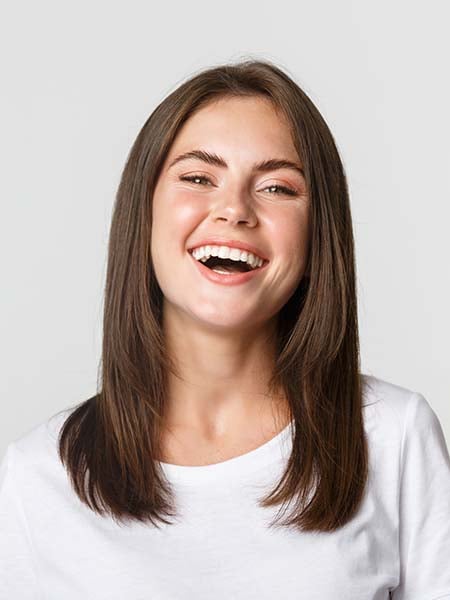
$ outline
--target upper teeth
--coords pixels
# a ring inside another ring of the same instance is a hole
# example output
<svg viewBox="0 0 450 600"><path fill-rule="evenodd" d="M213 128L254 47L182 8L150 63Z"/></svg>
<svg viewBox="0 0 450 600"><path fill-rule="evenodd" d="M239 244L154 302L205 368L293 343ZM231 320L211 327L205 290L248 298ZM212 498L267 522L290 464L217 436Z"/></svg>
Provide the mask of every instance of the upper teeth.
<svg viewBox="0 0 450 600"><path fill-rule="evenodd" d="M225 246L206 245L196 248L192 251L192 254L196 260L200 260L201 262L205 262L212 256L217 256L224 259L228 258L232 260L245 262L253 268L260 267L264 261L252 253L236 248L232 248Z"/></svg>

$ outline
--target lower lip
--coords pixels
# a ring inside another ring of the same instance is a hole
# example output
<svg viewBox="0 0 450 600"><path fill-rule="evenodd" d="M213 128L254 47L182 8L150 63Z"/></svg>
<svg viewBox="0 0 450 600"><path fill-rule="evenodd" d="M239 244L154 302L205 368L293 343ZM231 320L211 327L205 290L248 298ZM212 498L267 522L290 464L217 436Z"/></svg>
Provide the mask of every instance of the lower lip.
<svg viewBox="0 0 450 600"><path fill-rule="evenodd" d="M214 283L218 283L224 285L235 285L245 283L263 271L268 264L266 261L262 266L251 271L226 275L218 273L205 266L202 262L197 260L190 254L192 260L194 261L201 274Z"/></svg>

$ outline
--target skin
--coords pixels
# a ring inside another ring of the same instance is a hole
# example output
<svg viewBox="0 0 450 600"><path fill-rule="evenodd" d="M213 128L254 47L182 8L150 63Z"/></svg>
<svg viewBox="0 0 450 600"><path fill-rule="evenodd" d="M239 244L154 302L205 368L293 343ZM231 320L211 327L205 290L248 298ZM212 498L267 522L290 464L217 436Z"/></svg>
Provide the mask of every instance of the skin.
<svg viewBox="0 0 450 600"><path fill-rule="evenodd" d="M309 201L303 176L295 170L286 168L263 172L253 172L254 163L271 158L285 158L302 166L292 141L287 121L267 99L256 97L219 99L203 108L187 120L178 134L163 165L153 196L151 252L156 275L164 296L163 327L168 349L175 358L182 378L170 375L165 417L167 431L166 452L171 461L183 464L206 464L226 459L252 449L278 433L289 421L286 402L282 394L275 398L267 395L267 381L274 358L274 337L277 314L293 293L305 273L309 235ZM246 241L259 247L271 261L264 271L244 284L226 286L210 282L200 274L187 249L211 235ZM197 158L184 160L170 166L175 157L194 148L220 155L229 167L213 166ZM293 196L277 191L274 185L286 186L297 192ZM182 181L182 176L200 175L210 180Z"/></svg>

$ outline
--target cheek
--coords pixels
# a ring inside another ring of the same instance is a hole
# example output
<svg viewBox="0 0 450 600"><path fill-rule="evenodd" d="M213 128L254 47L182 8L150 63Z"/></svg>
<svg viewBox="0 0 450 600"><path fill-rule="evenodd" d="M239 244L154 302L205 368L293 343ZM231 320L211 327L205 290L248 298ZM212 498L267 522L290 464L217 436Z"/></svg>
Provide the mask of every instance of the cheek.
<svg viewBox="0 0 450 600"><path fill-rule="evenodd" d="M194 228L205 215L200 204L196 204L187 200L174 202L170 208L170 213L168 226L171 226L173 230L188 232Z"/></svg>
<svg viewBox="0 0 450 600"><path fill-rule="evenodd" d="M275 256L278 254L284 257L290 257L297 256L305 259L309 241L309 216L307 207L304 203L287 207L283 210L278 210L271 215L267 222L268 227L270 230L270 238L272 241L272 249Z"/></svg>
<svg viewBox="0 0 450 600"><path fill-rule="evenodd" d="M185 197L166 193L155 197L153 202L152 213L153 227L160 233L165 236L172 235L174 231L178 231L194 220L195 216L200 211L193 201Z"/></svg>
<svg viewBox="0 0 450 600"><path fill-rule="evenodd" d="M198 225L201 220L205 217L204 210L201 203L192 199L189 195L171 194L165 193L154 197L152 209L152 255L163 249L167 252L176 252L185 250L188 238L192 232Z"/></svg>

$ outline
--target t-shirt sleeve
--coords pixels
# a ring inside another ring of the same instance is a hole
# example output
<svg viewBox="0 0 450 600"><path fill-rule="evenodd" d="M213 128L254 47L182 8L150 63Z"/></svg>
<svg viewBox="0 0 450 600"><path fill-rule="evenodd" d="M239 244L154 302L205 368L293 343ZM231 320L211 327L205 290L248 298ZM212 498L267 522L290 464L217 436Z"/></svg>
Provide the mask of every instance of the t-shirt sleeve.
<svg viewBox="0 0 450 600"><path fill-rule="evenodd" d="M15 470L17 466L14 459L15 455L14 443L7 447L6 453L0 464L0 600L37 600L39 596L33 555L26 521L15 481Z"/></svg>
<svg viewBox="0 0 450 600"><path fill-rule="evenodd" d="M450 458L443 431L437 416L423 395L413 392L407 412L402 444L399 508L400 582L398 587L392 591L392 600L450 600Z"/></svg>

